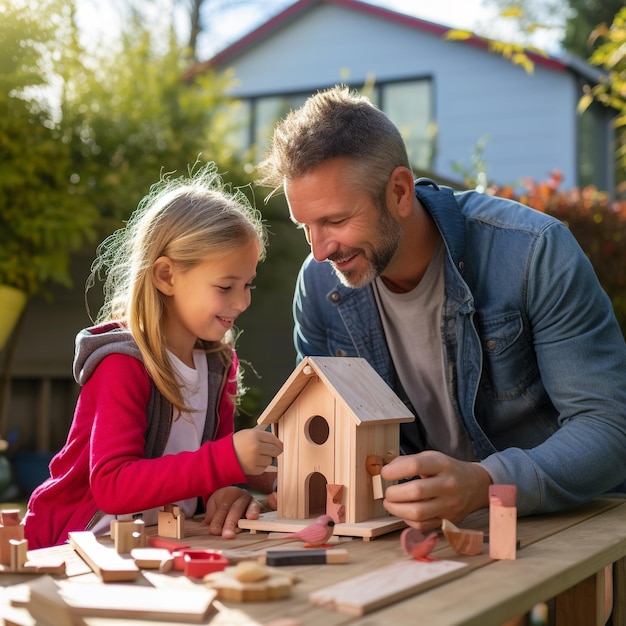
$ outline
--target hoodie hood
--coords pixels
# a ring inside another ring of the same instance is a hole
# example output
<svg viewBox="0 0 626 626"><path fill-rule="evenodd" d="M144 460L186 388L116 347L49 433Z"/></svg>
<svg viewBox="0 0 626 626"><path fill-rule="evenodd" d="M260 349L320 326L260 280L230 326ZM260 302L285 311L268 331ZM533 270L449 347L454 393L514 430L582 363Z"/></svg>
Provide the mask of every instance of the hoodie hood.
<svg viewBox="0 0 626 626"><path fill-rule="evenodd" d="M103 358L110 354L119 353L129 355L142 362L141 353L130 331L125 327L116 322L109 322L99 325L84 329L77 335L75 342L75 352L73 366L73 372L76 382L81 386L85 384Z"/></svg>

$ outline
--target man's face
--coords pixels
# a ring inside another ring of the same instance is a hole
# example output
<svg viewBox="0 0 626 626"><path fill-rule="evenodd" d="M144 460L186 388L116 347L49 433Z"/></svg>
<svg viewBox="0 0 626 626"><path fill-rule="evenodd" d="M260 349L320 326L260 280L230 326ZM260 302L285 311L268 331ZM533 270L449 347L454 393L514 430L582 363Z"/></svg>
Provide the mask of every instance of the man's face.
<svg viewBox="0 0 626 626"><path fill-rule="evenodd" d="M292 220L303 229L315 259L319 261L329 261L343 284L349 287L356 288L364 286L371 282L385 270L398 249L402 234L400 226L385 208L378 208L365 191L348 182L353 179L348 174L349 163L342 159L334 159L324 163L305 176L285 183L285 190Z"/></svg>

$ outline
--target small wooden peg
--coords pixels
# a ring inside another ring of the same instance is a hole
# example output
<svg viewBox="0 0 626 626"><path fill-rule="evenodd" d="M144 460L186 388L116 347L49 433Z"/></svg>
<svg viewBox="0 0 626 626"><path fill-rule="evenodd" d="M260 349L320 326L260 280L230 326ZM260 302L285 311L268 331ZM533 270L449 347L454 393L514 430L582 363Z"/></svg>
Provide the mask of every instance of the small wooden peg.
<svg viewBox="0 0 626 626"><path fill-rule="evenodd" d="M366 468L368 472L372 477L372 486L374 499L382 499L384 496L383 491L382 478L380 474L383 464L383 457L380 455L369 455L366 459Z"/></svg>

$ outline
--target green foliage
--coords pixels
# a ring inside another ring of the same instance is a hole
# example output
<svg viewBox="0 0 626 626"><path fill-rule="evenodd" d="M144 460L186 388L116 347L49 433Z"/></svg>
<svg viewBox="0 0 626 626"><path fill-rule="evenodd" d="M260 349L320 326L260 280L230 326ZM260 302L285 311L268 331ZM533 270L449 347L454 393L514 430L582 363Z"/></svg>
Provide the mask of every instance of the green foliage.
<svg viewBox="0 0 626 626"><path fill-rule="evenodd" d="M617 111L614 123L616 129L617 141L616 153L618 170L618 190L626 192L626 6L617 13L610 28L606 24L602 24L594 31L594 37L599 43L589 60L593 64L602 68L607 74L607 78L596 85L592 87L587 86L579 104L579 111L583 112L590 104L594 100Z"/></svg>
<svg viewBox="0 0 626 626"><path fill-rule="evenodd" d="M30 295L40 292L47 281L69 286L69 254L94 235L95 210L84 203L71 179L71 158L68 146L59 140L57 125L52 118L53 112L43 89L48 83L44 62L54 45L54 21L44 25L37 17L60 6L59 2L51 1L39 4L40 11L32 11L30 5L20 2L0 6L0 223L0 282L22 289Z"/></svg>
<svg viewBox="0 0 626 626"><path fill-rule="evenodd" d="M626 337L626 201L612 201L608 194L591 187L567 191L559 190L561 176L559 172L553 172L549 180L538 183L529 179L525 181L525 190L516 196L511 187L491 187L488 192L493 195L515 199L535 209L551 215L566 223L591 262L604 289L611 299L615 314Z"/></svg>
<svg viewBox="0 0 626 626"><path fill-rule="evenodd" d="M75 21L73 0L0 0L0 269L0 281L26 290L31 295L44 292L48 282L71 287L68 265L71 252L120 225L163 172L184 171L198 159L216 161L225 179L237 186L247 182L242 167L236 164L230 138L234 106L222 95L229 80L206 72L192 81L184 81L188 56L177 41L172 28L161 30L136 18L127 20L119 41L100 46L98 53L87 52L80 44Z"/></svg>
<svg viewBox="0 0 626 626"><path fill-rule="evenodd" d="M107 47L98 58L83 62L70 57L64 71L65 94L63 110L65 141L70 145L81 188L102 216L125 219L162 171L183 171L201 155L203 160L217 161L221 170L227 170L231 179L241 180L241 174L235 171L233 150L229 146L227 138L231 130L228 113L228 100L222 95L229 79L218 78L207 71L191 84L182 79L186 70L185 51L177 42L173 29L161 34L136 19L128 23L117 48Z"/></svg>
<svg viewBox="0 0 626 626"><path fill-rule="evenodd" d="M472 32L457 29L453 29L445 33L446 40L466 40L472 38L477 38L485 42L489 51L499 55L524 69L529 74L534 73L534 64L531 53L540 55L546 57L546 52L536 47L525 46L520 44L506 42L482 36L478 36Z"/></svg>
<svg viewBox="0 0 626 626"><path fill-rule="evenodd" d="M567 3L573 10L566 23L566 32L562 44L566 50L583 58L588 58L596 46L595 39L592 35L593 31L601 24L610 24L624 4L624 0L567 0Z"/></svg>

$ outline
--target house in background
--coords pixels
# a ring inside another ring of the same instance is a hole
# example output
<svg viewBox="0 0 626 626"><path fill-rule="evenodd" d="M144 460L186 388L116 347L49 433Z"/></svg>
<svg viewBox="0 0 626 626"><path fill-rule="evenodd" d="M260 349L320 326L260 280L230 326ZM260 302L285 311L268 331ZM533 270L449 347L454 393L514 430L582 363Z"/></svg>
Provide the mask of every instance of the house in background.
<svg viewBox="0 0 626 626"><path fill-rule="evenodd" d="M405 137L416 173L428 172L441 181L462 184L464 171L472 171L472 160L483 143L482 159L486 162L488 179L499 184L517 184L526 177L544 181L555 168L562 172L564 188L595 184L599 189L612 191L614 184L613 133L611 123L612 112L597 104L580 117L576 110L584 85L597 82L600 72L579 59L530 55L535 65L533 74L488 50L485 41L477 37L462 41L445 40L446 27L356 0L300 0L193 70L197 72L209 67L219 71L234 71L236 82L230 93L242 103L242 146L256 148L256 161L260 160L275 122L317 90L342 83L359 90L364 87L371 100L391 117Z"/></svg>

